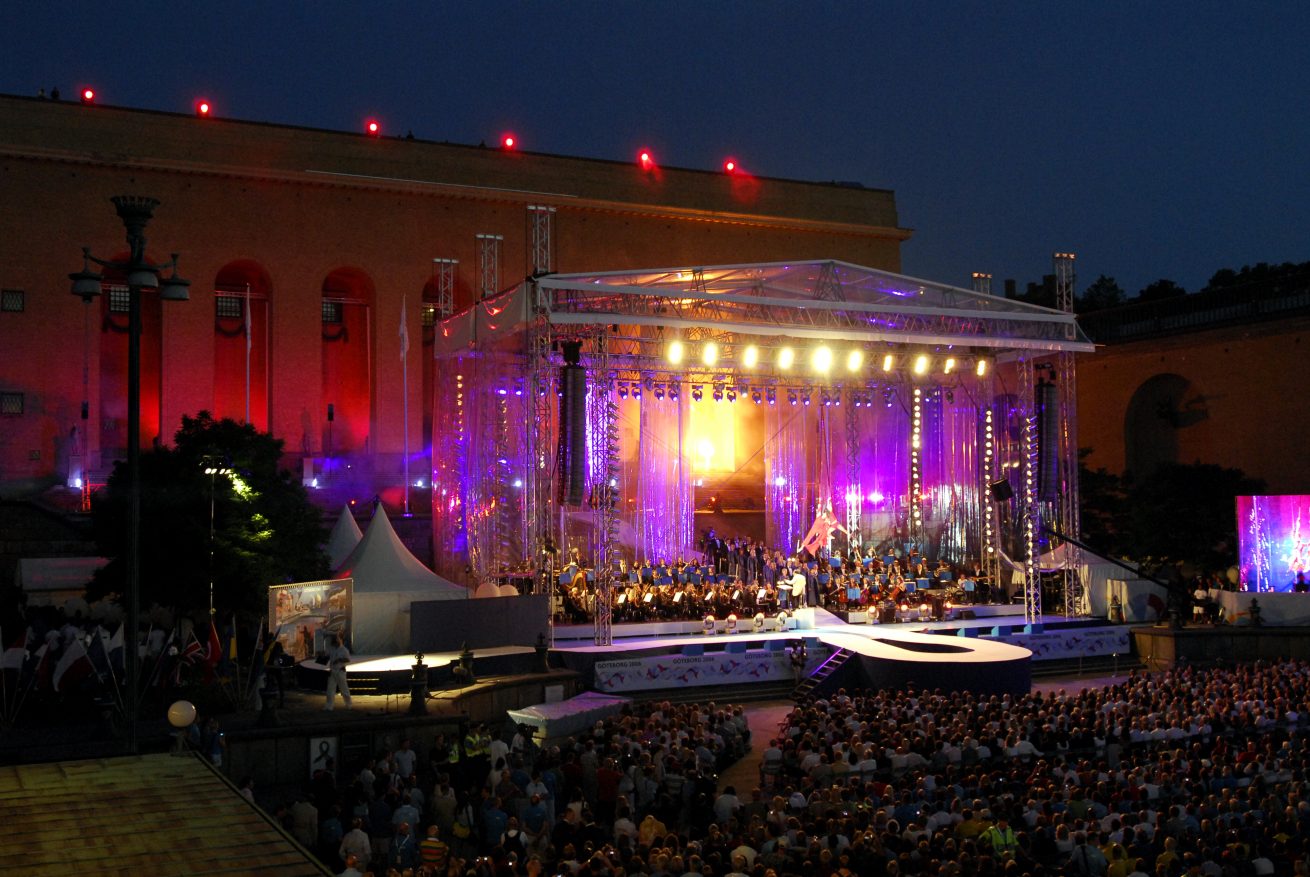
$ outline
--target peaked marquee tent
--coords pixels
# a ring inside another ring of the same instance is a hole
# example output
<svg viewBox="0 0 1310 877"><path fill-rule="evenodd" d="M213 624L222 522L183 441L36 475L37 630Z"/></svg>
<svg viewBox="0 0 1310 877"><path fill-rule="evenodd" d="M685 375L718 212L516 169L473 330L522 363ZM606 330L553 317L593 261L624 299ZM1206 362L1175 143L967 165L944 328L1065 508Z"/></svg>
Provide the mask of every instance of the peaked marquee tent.
<svg viewBox="0 0 1310 877"><path fill-rule="evenodd" d="M330 569L336 570L347 560L363 538L363 534L356 521L348 505L345 505L333 529L326 544L326 552L328 556Z"/></svg>
<svg viewBox="0 0 1310 877"><path fill-rule="evenodd" d="M353 607L353 649L359 655L388 655L405 653L410 647L409 615L411 601L468 599L467 589L443 579L424 566L401 542L383 508L379 505L367 530L355 549L336 572L338 577L354 578Z"/></svg>

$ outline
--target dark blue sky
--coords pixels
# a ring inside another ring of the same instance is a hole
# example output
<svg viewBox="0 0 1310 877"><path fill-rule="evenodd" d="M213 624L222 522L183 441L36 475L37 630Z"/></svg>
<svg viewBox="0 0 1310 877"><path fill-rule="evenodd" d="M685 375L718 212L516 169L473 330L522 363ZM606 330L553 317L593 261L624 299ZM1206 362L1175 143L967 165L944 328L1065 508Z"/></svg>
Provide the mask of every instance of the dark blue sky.
<svg viewBox="0 0 1310 877"><path fill-rule="evenodd" d="M93 84L105 103L186 112L201 93L214 101L217 114L353 131L371 114L392 134L474 143L513 130L527 149L625 160L647 145L663 164L715 169L729 153L760 175L852 181L896 190L902 223L917 232L904 249L905 273L966 286L973 269L1026 281L1049 271L1053 249L1076 251L1080 289L1102 272L1116 277L1130 294L1165 276L1194 291L1218 268L1310 258L1310 3L829 2L303 2L143 3L8 3L0 7L0 91L26 95L56 85L70 98L80 84Z"/></svg>

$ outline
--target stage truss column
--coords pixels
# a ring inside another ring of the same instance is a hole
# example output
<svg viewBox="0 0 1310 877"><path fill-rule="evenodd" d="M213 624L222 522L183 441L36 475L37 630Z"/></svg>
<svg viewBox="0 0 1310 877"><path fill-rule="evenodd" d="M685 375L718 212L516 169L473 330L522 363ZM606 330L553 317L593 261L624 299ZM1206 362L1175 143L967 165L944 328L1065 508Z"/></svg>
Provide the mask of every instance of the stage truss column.
<svg viewBox="0 0 1310 877"><path fill-rule="evenodd" d="M980 390L983 404L981 409L979 425L983 452L979 455L980 471L980 487L979 494L983 509L982 518L983 528L980 554L981 570L994 591L1000 588L1002 571L999 552L1000 538L999 503L991 496L991 485L999 480L997 423L993 396L994 390L990 370L981 381Z"/></svg>
<svg viewBox="0 0 1310 877"><path fill-rule="evenodd" d="M528 426L527 481L525 485L524 529L528 542L524 549L534 552L536 593L547 595L547 627L549 644L554 645L555 592L557 584L556 554L546 549L553 544L557 553L561 540L553 537L553 516L550 512L554 488L555 439L552 427L552 409L556 404L551 363L552 334L546 307L539 287L533 282L529 289L534 317L528 335L529 412L531 420Z"/></svg>
<svg viewBox="0 0 1310 877"><path fill-rule="evenodd" d="M595 336L595 353L592 364L593 374L590 390L593 394L593 410L597 419L594 434L599 443L598 453L597 482L593 486L594 513L593 552L595 567L595 613L594 640L596 645L612 645L612 583L620 569L619 532L619 434L617 405L613 397L607 338L602 331Z"/></svg>
<svg viewBox="0 0 1310 877"><path fill-rule="evenodd" d="M494 295L499 291L500 281L500 264L503 236L497 234L479 233L474 236L477 242L479 261L479 296L484 299Z"/></svg>
<svg viewBox="0 0 1310 877"><path fill-rule="evenodd" d="M1073 352L1061 352L1056 359L1056 381L1059 410L1058 457L1060 492L1057 511L1058 521L1055 529L1077 540L1081 538L1077 425L1076 358ZM1066 541L1064 545L1065 562L1063 572L1065 615L1071 617L1084 614L1087 608L1082 575L1081 550L1075 543ZM1054 253L1054 266L1056 278L1057 307L1066 313L1072 314L1074 310L1075 267L1076 256L1072 253ZM1066 328L1066 338L1071 341L1076 339L1075 327L1071 322Z"/></svg>
<svg viewBox="0 0 1310 877"><path fill-rule="evenodd" d="M907 519L908 534L910 542L922 551L924 542L923 495L923 389L914 385L911 398L910 465L909 503Z"/></svg>
<svg viewBox="0 0 1310 877"><path fill-rule="evenodd" d="M1020 445L1022 474L1018 504L1026 555L1024 570L1024 589L1025 619L1030 624L1039 622L1042 611L1041 575L1038 552L1041 521L1037 487L1038 425L1035 401L1035 365L1031 353L1025 352L1018 363L1019 406L1022 420Z"/></svg>
<svg viewBox="0 0 1310 877"><path fill-rule="evenodd" d="M861 513L863 497L859 459L860 434L857 421L860 409L855 406L853 394L847 398L845 412L847 480L845 513L848 536L848 554L855 555L861 550Z"/></svg>
<svg viewBox="0 0 1310 877"><path fill-rule="evenodd" d="M447 320L454 312L454 296L455 276L459 262L452 258L434 258L432 262L434 285L436 296L434 305L438 321Z"/></svg>
<svg viewBox="0 0 1310 877"><path fill-rule="evenodd" d="M531 274L536 275L553 271L553 226L556 208L551 206L539 205L529 205L527 209L530 228L531 252L530 250Z"/></svg>

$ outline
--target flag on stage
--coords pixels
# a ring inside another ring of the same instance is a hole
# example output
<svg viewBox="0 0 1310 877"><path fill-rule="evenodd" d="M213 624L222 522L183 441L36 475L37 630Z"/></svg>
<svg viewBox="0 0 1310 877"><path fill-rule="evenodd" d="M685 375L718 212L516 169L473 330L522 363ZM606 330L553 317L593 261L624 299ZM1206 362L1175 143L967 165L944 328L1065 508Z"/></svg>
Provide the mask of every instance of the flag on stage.
<svg viewBox="0 0 1310 877"><path fill-rule="evenodd" d="M399 330L400 354L402 362L405 360L409 347L409 339L407 326L406 309L406 303L407 299L403 296Z"/></svg>
<svg viewBox="0 0 1310 877"><path fill-rule="evenodd" d="M802 550L815 554L822 548L826 548L833 532L848 532L836 520L829 509L825 508L819 512L814 523L805 537L800 546Z"/></svg>
<svg viewBox="0 0 1310 877"><path fill-rule="evenodd" d="M89 657L87 650L80 639L75 639L65 650L54 668L53 677L53 687L56 692L65 691L73 687L79 682L95 672L94 667Z"/></svg>

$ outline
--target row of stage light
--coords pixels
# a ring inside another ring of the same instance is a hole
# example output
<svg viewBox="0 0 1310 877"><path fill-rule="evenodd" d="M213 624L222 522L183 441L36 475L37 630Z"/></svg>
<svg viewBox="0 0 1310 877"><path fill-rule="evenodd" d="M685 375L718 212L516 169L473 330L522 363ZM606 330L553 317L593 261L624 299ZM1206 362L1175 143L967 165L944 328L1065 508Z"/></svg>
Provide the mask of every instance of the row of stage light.
<svg viewBox="0 0 1310 877"><path fill-rule="evenodd" d="M742 385L692 383L688 385L691 399L700 402L707 396L717 402L750 401L757 405L775 405L782 400L789 404L808 406L816 399L824 407L841 406L843 397L843 390L806 387L779 388L774 386L752 388ZM679 383L652 382L648 381L619 381L614 385L617 398L641 400L647 392L656 400L680 400ZM886 407L892 406L897 394L893 387L884 387L879 393L876 389L860 389L849 392L849 403L856 408L873 407L880 397ZM946 403L954 403L954 391L937 388L934 392L944 392Z"/></svg>
<svg viewBox="0 0 1310 877"><path fill-rule="evenodd" d="M990 366L988 357L964 357L951 354L933 355L923 351L905 356L884 352L879 363L882 373L889 374L904 368L915 376L922 377L938 373L945 375L958 374L963 367L970 367L977 377L985 377ZM788 346L777 348L772 363L766 363L761 348L752 344L744 347L736 365L744 370L772 366L779 372L789 372L797 367L802 356L795 348ZM824 343L809 350L806 357L810 371L815 375L826 376L833 371L836 360L834 350ZM689 343L674 339L665 345L665 358L670 365L695 367L698 363L691 361ZM722 352L717 342L706 341L699 344L698 364L711 369L718 366L722 360ZM865 369L866 352L857 346L846 351L844 362L846 374L857 375Z"/></svg>

